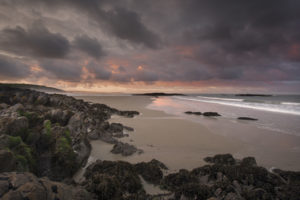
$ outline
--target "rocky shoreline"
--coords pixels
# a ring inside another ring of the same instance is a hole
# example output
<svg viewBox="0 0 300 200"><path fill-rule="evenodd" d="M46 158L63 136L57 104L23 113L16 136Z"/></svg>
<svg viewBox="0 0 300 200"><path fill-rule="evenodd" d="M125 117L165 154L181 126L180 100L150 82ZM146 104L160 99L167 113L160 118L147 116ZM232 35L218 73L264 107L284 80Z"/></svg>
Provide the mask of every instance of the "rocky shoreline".
<svg viewBox="0 0 300 200"><path fill-rule="evenodd" d="M130 144L120 142L118 138L129 136L123 132L134 130L119 123L110 123L106 121L113 115L119 115L125 117L133 117L140 114L136 111L120 111L102 104L92 104L65 95L51 94L29 90L4 86L0 86L0 199L68 199L160 199L261 199L297 199L300 195L300 173L280 170L276 169L271 172L262 167L257 166L255 159L250 157L239 160L235 159L229 154L218 155L205 158L207 165L188 171L183 169L176 173L168 174L166 165L157 160L132 164L122 161L97 161L88 166L84 175L86 181L76 184L72 178L79 168L85 166L89 157L91 150L90 140L98 139L115 145L111 152L125 156L129 156L135 153L142 153L143 151ZM159 186L169 192L159 195L148 195L144 189L140 177L149 183ZM219 116L214 113L209 113L203 116ZM187 114L201 114L192 112Z"/></svg>

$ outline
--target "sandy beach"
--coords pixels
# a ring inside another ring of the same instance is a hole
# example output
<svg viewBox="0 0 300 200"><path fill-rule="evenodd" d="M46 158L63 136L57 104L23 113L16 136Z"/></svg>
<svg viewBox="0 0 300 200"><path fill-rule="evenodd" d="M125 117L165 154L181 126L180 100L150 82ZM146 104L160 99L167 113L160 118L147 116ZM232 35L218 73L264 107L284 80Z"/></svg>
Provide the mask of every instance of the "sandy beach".
<svg viewBox="0 0 300 200"><path fill-rule="evenodd" d="M224 153L230 153L239 158L250 156L256 157L258 164L268 168L275 167L290 170L300 170L300 164L299 159L300 154L297 148L300 143L299 137L291 135L285 135L270 131L261 129L257 129L244 123L233 125L221 119L204 119L199 123L195 121L185 119L179 116L167 114L163 111L148 109L156 98L141 96L102 96L94 97L91 96L87 97L77 97L93 103L103 103L121 110L137 110L142 114L134 118L113 117L109 122L116 122L134 128L134 132L128 132L129 136L121 139L121 141L129 143L144 151L144 154L137 154L126 157L110 153L112 145L98 140L91 142L93 148L90 158L90 162L98 159L105 160L124 160L133 163L141 161L148 161L154 158L159 160L166 164L172 172L182 168L191 169L204 165L203 157ZM207 122L207 127L204 122ZM217 127L212 129L212 126Z"/></svg>

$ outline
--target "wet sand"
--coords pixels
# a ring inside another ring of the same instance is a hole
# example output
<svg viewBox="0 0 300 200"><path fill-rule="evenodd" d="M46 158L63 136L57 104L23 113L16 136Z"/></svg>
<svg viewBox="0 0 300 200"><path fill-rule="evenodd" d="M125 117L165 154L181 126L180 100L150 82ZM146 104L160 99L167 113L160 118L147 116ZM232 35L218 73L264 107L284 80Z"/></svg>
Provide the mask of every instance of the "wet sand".
<svg viewBox="0 0 300 200"><path fill-rule="evenodd" d="M91 155L90 162L97 159L110 160L123 160L134 163L142 161L149 161L154 158L159 160L166 164L171 171L183 168L190 169L206 164L203 160L204 157L221 153L231 153L234 155L241 151L246 145L242 142L238 142L224 136L216 134L210 131L204 125L166 114L161 111L151 110L146 108L152 101L151 97L135 96L121 96L117 97L80 97L88 102L103 103L121 110L137 110L142 114L134 118L126 118L114 116L109 122L117 122L135 128L134 132L128 132L129 136L120 140L134 145L138 148L144 150L143 154L125 157L109 153L113 145L105 143L99 140L91 142L93 149Z"/></svg>
<svg viewBox="0 0 300 200"><path fill-rule="evenodd" d="M113 145L98 141L91 141L93 149L91 153L90 162L98 159L107 160L124 160L132 163L136 163L142 161L149 161L154 158L160 160L168 166L171 172L182 168L191 169L204 165L203 158L221 153L229 153L238 158L249 156L256 157L258 164L267 168L275 167L287 170L300 170L299 151L300 137L290 135L286 135L266 130L260 129L250 126L247 122L237 123L230 123L221 118L217 119L202 118L199 122L188 120L180 116L167 114L162 111L150 109L150 104L156 99L151 97L141 96L100 96L96 97L77 97L93 103L103 103L121 110L137 110L142 114L134 118L126 118L115 116L109 122L117 122L135 129L135 132L128 132L129 136L120 140L134 145L138 148L144 150L143 154L125 157L109 153Z"/></svg>

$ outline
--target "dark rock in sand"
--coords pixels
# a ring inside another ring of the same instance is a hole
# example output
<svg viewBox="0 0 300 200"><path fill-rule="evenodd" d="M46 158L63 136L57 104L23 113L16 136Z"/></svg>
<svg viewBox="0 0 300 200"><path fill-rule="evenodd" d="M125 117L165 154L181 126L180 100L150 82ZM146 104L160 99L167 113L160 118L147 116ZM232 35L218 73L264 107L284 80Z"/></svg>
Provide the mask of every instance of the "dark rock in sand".
<svg viewBox="0 0 300 200"><path fill-rule="evenodd" d="M257 121L259 119L247 117L238 117L238 120L246 120Z"/></svg>
<svg viewBox="0 0 300 200"><path fill-rule="evenodd" d="M143 152L143 151L138 149L134 146L127 143L118 142L112 147L114 148L110 151L115 154L120 154L124 156L129 156L135 153L139 153L139 154Z"/></svg>
<svg viewBox="0 0 300 200"><path fill-rule="evenodd" d="M134 128L126 126L123 126L123 129L127 131L131 131L130 132L134 131Z"/></svg>
<svg viewBox="0 0 300 200"><path fill-rule="evenodd" d="M163 177L163 173L162 173L161 169L167 169L167 168L164 164L159 161L155 159L154 159L149 162L148 163L144 162L139 163L135 165L135 169L137 173L138 173L148 182L154 184L159 184Z"/></svg>
<svg viewBox="0 0 300 200"><path fill-rule="evenodd" d="M219 164L226 165L234 165L236 162L232 155L230 154L219 154L217 155L216 155L212 157L208 157L204 158L205 161L209 163Z"/></svg>
<svg viewBox="0 0 300 200"><path fill-rule="evenodd" d="M197 115L202 115L202 113L200 112L196 112L188 111L184 113L187 114L192 115L190 114Z"/></svg>
<svg viewBox="0 0 300 200"><path fill-rule="evenodd" d="M204 116L210 117L221 116L219 113L215 112L204 112L203 115Z"/></svg>
<svg viewBox="0 0 300 200"><path fill-rule="evenodd" d="M121 161L99 161L99 160L94 163L88 167L85 173L86 182L84 184L88 191L97 195L99 199L107 200L114 199L145 199L146 197L145 191L143 189L141 182L135 169L133 165L127 162Z"/></svg>

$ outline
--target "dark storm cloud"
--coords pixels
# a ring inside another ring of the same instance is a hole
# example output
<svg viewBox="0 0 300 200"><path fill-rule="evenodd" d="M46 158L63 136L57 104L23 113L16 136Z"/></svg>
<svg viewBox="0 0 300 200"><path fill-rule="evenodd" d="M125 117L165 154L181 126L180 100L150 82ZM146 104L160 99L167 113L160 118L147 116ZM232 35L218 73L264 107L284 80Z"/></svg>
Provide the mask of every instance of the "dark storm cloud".
<svg viewBox="0 0 300 200"><path fill-rule="evenodd" d="M103 17L108 28L117 36L122 39L139 44L143 44L148 47L151 48L155 49L159 47L160 45L160 41L159 37L148 29L141 21L140 17L137 13L127 10L123 8L117 8L115 9L104 13Z"/></svg>
<svg viewBox="0 0 300 200"><path fill-rule="evenodd" d="M70 45L68 40L63 36L59 33L52 33L45 27L42 24L38 23L31 27L27 29L27 30L20 26L16 26L15 28L7 28L3 29L0 33L0 49L6 51L12 52L21 55L30 55L39 57L52 58L62 58L66 56L70 50Z"/></svg>
<svg viewBox="0 0 300 200"><path fill-rule="evenodd" d="M43 72L39 75L44 76L50 78L62 80L64 81L79 82L82 71L82 67L78 63L70 61L64 60L51 60L47 59L49 60L44 60L40 62L40 66L43 70Z"/></svg>
<svg viewBox="0 0 300 200"><path fill-rule="evenodd" d="M50 7L54 8L64 6L75 8L79 11L84 13L88 16L96 21L99 25L101 29L106 29L113 34L119 38L130 42L134 44L142 44L149 48L155 49L160 47L161 43L159 36L152 31L142 22L141 18L137 12L130 10L124 7L119 7L118 4L122 4L120 0L115 2L104 0L85 0L87 1L79 0L56 0L52 1L48 0L30 0L29 2L36 4L44 4ZM106 6L110 9L105 9Z"/></svg>
<svg viewBox="0 0 300 200"><path fill-rule="evenodd" d="M4 6L14 8L17 13L2 12L8 21L6 25L4 20L0 21L2 30L0 34L0 50L30 57L41 63L42 68L58 79L75 80L79 81L82 74L82 63L89 62L87 69L94 74L96 79L129 82L133 80L149 82L160 81L204 81L208 80L241 81L269 80L276 81L300 81L300 0L229 0L225 1L215 0L166 0L162 1L120 0L111 1L107 0L6 0ZM42 17L43 24L31 27L27 25ZM143 70L136 70L139 65L143 66ZM36 11L39 15L32 14L32 10Z"/></svg>
<svg viewBox="0 0 300 200"><path fill-rule="evenodd" d="M112 73L103 67L97 64L98 63L91 62L86 66L89 71L90 72L94 74L95 75L95 79L102 80L109 80L112 74Z"/></svg>
<svg viewBox="0 0 300 200"><path fill-rule="evenodd" d="M89 36L85 35L80 35L82 36L77 36L74 41L74 45L81 50L91 56L97 59L98 59L104 55L104 53L102 49L102 47L96 38L90 38Z"/></svg>
<svg viewBox="0 0 300 200"><path fill-rule="evenodd" d="M8 57L7 57L0 55L0 78L5 79L15 79L27 77L30 73L30 71L29 67L16 59L11 59Z"/></svg>

